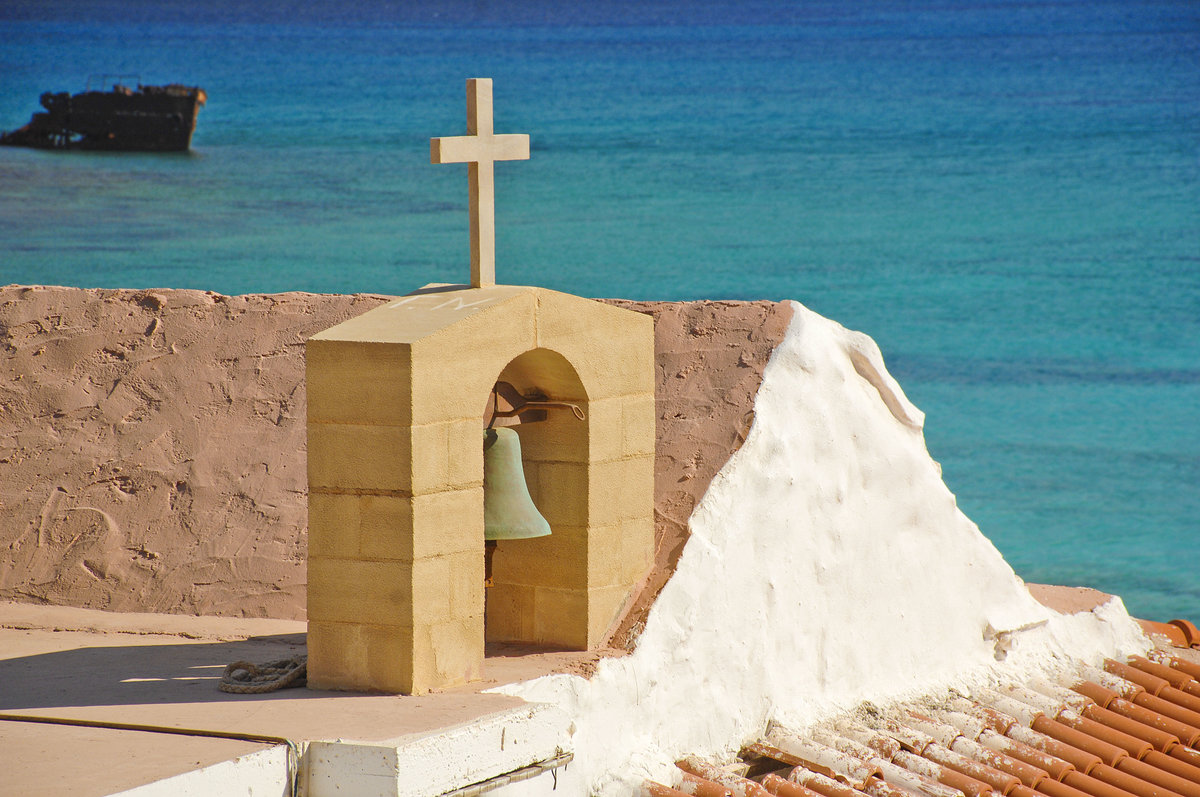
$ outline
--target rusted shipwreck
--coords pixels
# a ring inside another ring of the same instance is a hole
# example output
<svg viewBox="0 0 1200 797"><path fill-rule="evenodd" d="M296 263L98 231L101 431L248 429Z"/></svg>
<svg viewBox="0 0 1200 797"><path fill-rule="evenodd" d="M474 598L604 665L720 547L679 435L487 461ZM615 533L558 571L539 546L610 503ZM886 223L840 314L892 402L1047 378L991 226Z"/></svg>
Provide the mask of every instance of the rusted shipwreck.
<svg viewBox="0 0 1200 797"><path fill-rule="evenodd" d="M136 89L116 82L110 90L87 90L73 95L67 92L45 92L39 98L44 111L34 113L30 122L19 129L0 135L0 144L33 148L162 152L189 151L199 109L207 100L204 89L176 84L154 86L137 84Z"/></svg>

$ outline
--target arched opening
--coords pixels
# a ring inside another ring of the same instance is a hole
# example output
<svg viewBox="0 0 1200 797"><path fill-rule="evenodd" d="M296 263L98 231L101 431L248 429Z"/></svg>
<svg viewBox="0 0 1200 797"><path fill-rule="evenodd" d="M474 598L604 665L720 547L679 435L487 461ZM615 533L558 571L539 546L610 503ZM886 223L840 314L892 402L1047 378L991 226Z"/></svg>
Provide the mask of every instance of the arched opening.
<svg viewBox="0 0 1200 797"><path fill-rule="evenodd" d="M538 348L512 359L496 377L496 382L510 386L518 395L535 403L547 400L564 406L533 410L508 419L494 417L495 398L489 394L484 411L484 426L490 422L511 428L519 437L523 471L530 499L550 526L550 535L523 539L498 540L491 553L490 577L485 599L485 641L492 643L520 643L586 650L588 643L587 593L589 418L588 395L574 367L563 355L549 349ZM575 405L579 413L564 405Z"/></svg>

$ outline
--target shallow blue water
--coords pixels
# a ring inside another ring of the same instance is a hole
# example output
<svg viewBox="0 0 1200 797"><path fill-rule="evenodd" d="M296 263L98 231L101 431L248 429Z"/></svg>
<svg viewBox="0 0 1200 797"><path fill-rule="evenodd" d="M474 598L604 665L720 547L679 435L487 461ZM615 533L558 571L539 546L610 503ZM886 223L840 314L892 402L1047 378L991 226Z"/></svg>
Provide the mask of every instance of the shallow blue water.
<svg viewBox="0 0 1200 797"><path fill-rule="evenodd" d="M191 82L209 91L190 155L60 154L0 148L0 281L111 287L192 287L231 293L297 291L404 293L429 281L464 281L467 271L464 167L428 163L428 137L464 132L464 78L494 78L497 132L530 132L532 160L497 165L497 261L501 282L542 285L583 295L640 298L793 298L875 338L910 397L927 412L927 442L961 504L1025 579L1093 586L1118 593L1142 617L1200 619L1200 8L1194 2L713 2L590 3L578 9L552 2L344 3L8 0L0 4L0 128L25 123L43 90L80 90L92 73L135 72L146 82Z"/></svg>

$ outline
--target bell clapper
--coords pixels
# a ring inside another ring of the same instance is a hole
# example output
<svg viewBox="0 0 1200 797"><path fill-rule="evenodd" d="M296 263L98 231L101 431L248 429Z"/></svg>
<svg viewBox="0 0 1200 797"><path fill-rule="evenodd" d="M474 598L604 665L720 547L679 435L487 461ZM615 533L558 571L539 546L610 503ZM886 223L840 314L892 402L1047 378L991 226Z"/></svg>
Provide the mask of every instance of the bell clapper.
<svg viewBox="0 0 1200 797"><path fill-rule="evenodd" d="M484 585L485 589L492 587L495 584L492 576L492 566L494 554L498 544L497 540L485 540L485 580Z"/></svg>

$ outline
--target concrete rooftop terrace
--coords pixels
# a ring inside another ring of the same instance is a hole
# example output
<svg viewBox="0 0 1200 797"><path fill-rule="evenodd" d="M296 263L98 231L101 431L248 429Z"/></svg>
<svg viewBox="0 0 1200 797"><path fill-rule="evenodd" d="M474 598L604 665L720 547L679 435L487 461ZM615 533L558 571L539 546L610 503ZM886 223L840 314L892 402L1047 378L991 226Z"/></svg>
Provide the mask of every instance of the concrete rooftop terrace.
<svg viewBox="0 0 1200 797"><path fill-rule="evenodd" d="M382 775L403 773L418 788L430 785L449 791L547 759L560 748L553 732L566 723L548 707L534 707L515 697L483 692L492 687L558 672L588 673L608 651L557 652L489 646L482 681L418 697L290 689L259 695L232 695L219 691L216 684L226 664L239 660L263 663L304 652L306 625L296 621L121 613L0 602L0 715L164 727L287 739L310 753L298 776L311 794L342 787L347 768L365 772L371 766L354 757L365 753ZM275 783L287 766L287 749L281 743L6 720L0 722L0 796L37 794L112 795L134 790L134 794L206 794L222 766L239 782ZM1030 585L1035 598L1064 612L1087 611L1110 597L1094 590ZM439 770L430 749L455 759L456 767ZM472 768L462 762L467 749L477 760ZM157 793L149 784L174 778ZM192 777L194 791L179 790Z"/></svg>
<svg viewBox="0 0 1200 797"><path fill-rule="evenodd" d="M403 771L405 750L418 757L428 751L419 742L459 727L473 752L488 733L508 734L508 745L494 745L498 758L480 761L474 773L445 773L447 791L542 760L556 746L533 730L513 731L531 717L531 707L517 697L483 693L485 689L554 672L587 672L604 652L559 652L489 646L483 681L418 697L293 689L258 695L235 695L218 691L217 684L225 665L238 660L262 663L305 652L304 622L118 613L0 602L0 714L202 730L285 738L312 752L324 741L335 740L367 752L398 751L384 768ZM286 749L276 743L4 720L0 724L0 795L109 795L272 749L286 761ZM332 768L323 776L318 768L302 767L301 778L335 778ZM555 727L555 721L538 720L542 730Z"/></svg>

